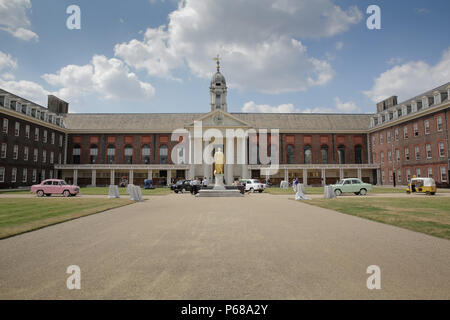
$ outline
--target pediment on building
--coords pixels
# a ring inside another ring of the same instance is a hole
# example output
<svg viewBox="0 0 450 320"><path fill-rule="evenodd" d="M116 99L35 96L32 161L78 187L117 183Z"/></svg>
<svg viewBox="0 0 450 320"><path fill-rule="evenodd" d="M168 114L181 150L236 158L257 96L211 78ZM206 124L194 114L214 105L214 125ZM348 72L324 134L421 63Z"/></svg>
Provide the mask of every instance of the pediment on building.
<svg viewBox="0 0 450 320"><path fill-rule="evenodd" d="M197 119L194 121L201 121L203 127L211 127L218 128L216 127L231 128L251 128L252 126L248 123L222 110L218 109L219 110L212 111ZM195 123L191 123L186 127L193 127Z"/></svg>

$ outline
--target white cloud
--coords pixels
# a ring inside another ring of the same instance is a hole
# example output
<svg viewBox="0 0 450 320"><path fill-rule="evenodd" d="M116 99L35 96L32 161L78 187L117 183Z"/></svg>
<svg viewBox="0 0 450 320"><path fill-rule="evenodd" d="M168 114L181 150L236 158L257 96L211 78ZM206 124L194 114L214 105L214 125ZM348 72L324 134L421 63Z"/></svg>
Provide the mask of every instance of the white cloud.
<svg viewBox="0 0 450 320"><path fill-rule="evenodd" d="M342 50L344 46L344 43L342 41L338 41L340 42L337 42L335 46L338 51Z"/></svg>
<svg viewBox="0 0 450 320"><path fill-rule="evenodd" d="M355 6L344 10L329 0L263 0L243 1L239 0L215 1L188 0L180 2L178 9L169 14L169 25L147 30L142 41L134 39L129 42L116 45L114 53L128 64L138 69L144 69L151 75L172 78L172 71L186 63L192 73L200 77L209 78L214 70L212 59L217 53L221 55L224 74L232 75L228 80L232 87L254 90L269 93L303 91L312 86L323 85L332 79L334 73L328 61L309 56L306 48L299 39L329 37L342 33L361 20L362 14Z"/></svg>
<svg viewBox="0 0 450 320"><path fill-rule="evenodd" d="M73 65L68 65L62 68L56 74L45 74L42 76L45 81L56 87L61 87L56 94L62 98L71 101L79 101L79 99L90 94L97 93L104 99L117 99L134 101L150 99L154 96L155 91L152 84L140 81L134 73L130 72L128 67L120 60L114 58L108 59L104 56L100 55L95 55L92 60L91 63L83 66Z"/></svg>
<svg viewBox="0 0 450 320"><path fill-rule="evenodd" d="M334 99L335 103L335 108L323 107L319 107L300 109L296 108L292 103L282 104L275 106L264 104L257 104L253 101L250 101L244 104L242 108L242 112L253 113L350 113L355 112L361 109L352 101L347 102L343 102L337 97Z"/></svg>
<svg viewBox="0 0 450 320"><path fill-rule="evenodd" d="M436 65L430 65L423 61L416 61L408 62L404 64L396 66L384 72L375 79L373 87L369 90L364 92L372 101L377 102L381 101L393 95L399 96L399 101L411 98L424 91L432 89L449 81L450 77L450 46L443 54L441 59Z"/></svg>
<svg viewBox="0 0 450 320"><path fill-rule="evenodd" d="M47 95L52 94L46 90L40 85L34 82L22 80L20 81L9 81L0 79L0 87L5 90L24 98L41 105L46 106L47 104Z"/></svg>
<svg viewBox="0 0 450 320"><path fill-rule="evenodd" d="M0 0L0 30L6 31L15 37L21 39L25 41L32 41L30 40L38 41L39 37L36 33L30 30L30 26L31 24L27 15L28 12L31 11L31 4L30 0Z"/></svg>
<svg viewBox="0 0 450 320"><path fill-rule="evenodd" d="M351 101L346 102L342 102L337 96L334 100L335 100L335 104L336 110L345 113L350 113L360 111L360 109L356 104L355 102Z"/></svg>
<svg viewBox="0 0 450 320"><path fill-rule="evenodd" d="M17 60L13 58L10 54L2 53L4 52L0 51L0 72L1 70L10 69L15 69L17 66Z"/></svg>
<svg viewBox="0 0 450 320"><path fill-rule="evenodd" d="M15 78L15 76L11 73L6 72L2 74L1 73L1 78L3 78L5 80L14 80Z"/></svg>

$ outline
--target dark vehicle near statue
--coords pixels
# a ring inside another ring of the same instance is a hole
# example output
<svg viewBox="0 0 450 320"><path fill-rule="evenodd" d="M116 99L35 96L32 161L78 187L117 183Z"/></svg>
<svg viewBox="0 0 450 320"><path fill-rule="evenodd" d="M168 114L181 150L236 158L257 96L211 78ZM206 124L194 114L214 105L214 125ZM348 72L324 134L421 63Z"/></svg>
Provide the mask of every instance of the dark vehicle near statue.
<svg viewBox="0 0 450 320"><path fill-rule="evenodd" d="M173 184L169 187L176 193L181 193L190 192L192 188L192 187L190 184L191 181L189 180L180 180Z"/></svg>

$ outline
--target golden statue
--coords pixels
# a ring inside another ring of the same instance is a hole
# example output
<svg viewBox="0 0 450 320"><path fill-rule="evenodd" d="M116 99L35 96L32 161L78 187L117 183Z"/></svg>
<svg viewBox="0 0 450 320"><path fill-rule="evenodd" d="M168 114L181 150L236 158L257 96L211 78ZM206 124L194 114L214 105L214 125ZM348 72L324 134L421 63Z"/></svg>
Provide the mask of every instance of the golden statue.
<svg viewBox="0 0 450 320"><path fill-rule="evenodd" d="M221 148L218 148L214 155L214 174L223 174L224 172L224 163L225 163L224 159L224 155L221 150Z"/></svg>

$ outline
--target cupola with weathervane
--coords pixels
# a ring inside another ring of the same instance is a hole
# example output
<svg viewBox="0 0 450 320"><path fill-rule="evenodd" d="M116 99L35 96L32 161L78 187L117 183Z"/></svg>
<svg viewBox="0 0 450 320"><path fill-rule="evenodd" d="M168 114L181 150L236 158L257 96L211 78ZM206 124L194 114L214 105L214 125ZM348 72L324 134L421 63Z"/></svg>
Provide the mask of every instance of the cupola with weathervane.
<svg viewBox="0 0 450 320"><path fill-rule="evenodd" d="M213 76L211 80L210 91L210 111L213 111L219 109L227 112L227 90L226 81L224 77L220 72L220 59L218 54L214 59L217 63L217 72Z"/></svg>

